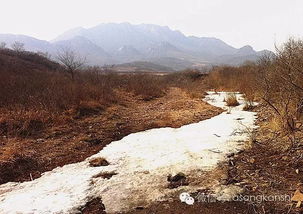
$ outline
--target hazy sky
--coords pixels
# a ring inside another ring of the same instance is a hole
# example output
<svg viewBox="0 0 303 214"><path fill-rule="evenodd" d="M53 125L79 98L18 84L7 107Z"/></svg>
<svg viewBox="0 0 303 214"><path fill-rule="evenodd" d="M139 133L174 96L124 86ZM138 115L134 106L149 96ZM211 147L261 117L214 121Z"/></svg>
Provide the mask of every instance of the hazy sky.
<svg viewBox="0 0 303 214"><path fill-rule="evenodd" d="M165 25L178 30L188 35L217 37L236 47L240 47L244 45L249 44L258 50L266 48L272 49L275 42L280 42L291 36L303 37L303 0L0 0L1 9L0 16L0 33L6 33L25 34L41 39L49 40L54 38L59 34L71 28L80 26L89 27L102 23L113 22L129 22L133 24L139 24L143 23Z"/></svg>

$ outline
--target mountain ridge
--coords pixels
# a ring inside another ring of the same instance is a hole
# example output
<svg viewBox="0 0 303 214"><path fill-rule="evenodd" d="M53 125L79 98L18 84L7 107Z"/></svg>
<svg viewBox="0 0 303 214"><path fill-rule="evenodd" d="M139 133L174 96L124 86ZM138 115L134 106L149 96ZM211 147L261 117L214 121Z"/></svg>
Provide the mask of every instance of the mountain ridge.
<svg viewBox="0 0 303 214"><path fill-rule="evenodd" d="M200 65L225 64L240 64L248 60L256 60L261 54L269 52L265 50L257 52L251 46L247 45L238 49L217 38L211 37L186 36L180 31L171 29L167 26L162 26L151 24L141 24L135 25L128 23L102 23L90 28L77 27L69 30L59 35L54 39L50 41L40 40L29 36L8 34L0 34L0 42L4 41L10 45L15 41L19 41L24 43L27 50L45 52L55 55L61 47L70 47L74 49L81 55L85 55L88 59L89 65L120 64L141 61L154 63L161 62L161 66L177 69L183 69L187 66L196 67Z"/></svg>

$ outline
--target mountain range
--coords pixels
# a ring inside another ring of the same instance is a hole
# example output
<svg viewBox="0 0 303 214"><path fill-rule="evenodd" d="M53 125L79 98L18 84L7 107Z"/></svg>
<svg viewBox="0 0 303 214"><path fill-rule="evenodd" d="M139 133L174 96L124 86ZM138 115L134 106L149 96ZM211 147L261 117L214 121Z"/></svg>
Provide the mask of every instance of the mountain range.
<svg viewBox="0 0 303 214"><path fill-rule="evenodd" d="M238 49L231 46L219 39L210 37L204 37L186 36L179 31L173 30L166 26L162 26L147 24L133 25L129 23L109 23L105 24L101 24L91 28L77 28L67 31L50 41L41 40L24 35L0 34L0 42L5 42L9 46L16 41L24 43L25 49L31 51L47 52L54 57L60 49L68 47L77 52L78 54L87 58L88 64L101 66L105 64L133 64L142 62L160 65L160 66L174 70L184 69L190 67L199 67L207 65L222 64L230 64L235 65L240 64L248 60L254 61L260 56L269 52L265 50L257 52L252 47L248 45Z"/></svg>

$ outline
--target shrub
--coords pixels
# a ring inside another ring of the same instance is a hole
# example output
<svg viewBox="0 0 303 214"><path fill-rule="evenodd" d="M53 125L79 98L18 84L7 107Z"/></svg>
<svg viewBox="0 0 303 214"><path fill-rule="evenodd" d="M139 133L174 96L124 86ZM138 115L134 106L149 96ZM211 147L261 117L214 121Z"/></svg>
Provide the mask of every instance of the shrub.
<svg viewBox="0 0 303 214"><path fill-rule="evenodd" d="M188 70L184 72L178 72L166 75L140 74L133 73L129 74L118 74L110 71L106 71L96 68L90 68L79 71L75 71L73 80L70 78L59 64L51 61L47 58L38 54L24 51L18 53L14 51L5 49L0 49L0 134L6 135L25 136L23 137L35 135L50 125L54 124L63 123L74 118L89 117L93 115L102 113L107 107L119 103L123 99L118 92L122 91L133 94L144 101L149 101L160 97L164 95L169 87L181 87L194 97L202 96L201 82L205 76L199 72Z"/></svg>
<svg viewBox="0 0 303 214"><path fill-rule="evenodd" d="M303 40L296 40L291 38L279 48L276 48L276 56L273 58L263 58L260 63L260 87L262 91L262 98L272 109L276 116L282 122L281 127L290 133L291 133L299 129L298 125L302 124L303 102L303 76L302 72L303 66Z"/></svg>
<svg viewBox="0 0 303 214"><path fill-rule="evenodd" d="M303 40L290 38L289 40L280 47L276 48L276 54L268 54L260 58L257 63L247 63L238 67L223 66L219 67L214 67L207 78L207 82L209 87L221 90L224 89L226 90L239 91L246 95L246 99L250 102L263 100L272 111L275 123L278 123L281 130L289 135L294 135L296 131L303 131L303 56ZM248 103L245 107L245 109L250 109L251 105Z"/></svg>
<svg viewBox="0 0 303 214"><path fill-rule="evenodd" d="M239 104L239 102L238 101L235 93L228 93L225 99L226 101L226 105L229 106L238 106Z"/></svg>

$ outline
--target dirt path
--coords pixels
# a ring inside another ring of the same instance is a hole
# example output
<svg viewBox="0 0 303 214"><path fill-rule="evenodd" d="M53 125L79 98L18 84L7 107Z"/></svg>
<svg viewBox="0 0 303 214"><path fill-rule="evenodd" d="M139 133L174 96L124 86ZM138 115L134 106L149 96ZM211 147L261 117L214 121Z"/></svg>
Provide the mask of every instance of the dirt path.
<svg viewBox="0 0 303 214"><path fill-rule="evenodd" d="M220 200L227 200L243 191L240 187L233 185L219 185L217 175L223 175L217 168L219 163L225 160L229 154L234 154L242 148L248 136L246 128L253 128L255 113L242 111L243 103L240 107L235 107L232 111L223 113L210 119L175 129L169 128L155 129L130 135L119 141L112 142L98 153L82 162L65 166L46 173L40 178L30 182L5 184L0 187L0 213L13 213L17 212L28 213L75 213L90 200L102 197L107 213L116 213L130 210L148 205L160 200L165 201L183 192L197 192L199 188L209 189L215 193L214 197ZM208 97L210 102L223 107L224 93L216 94L212 93ZM189 196L183 199L188 203L194 199ZM239 94L239 102L244 103ZM15 205L11 206L14 201Z"/></svg>

